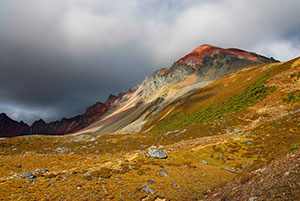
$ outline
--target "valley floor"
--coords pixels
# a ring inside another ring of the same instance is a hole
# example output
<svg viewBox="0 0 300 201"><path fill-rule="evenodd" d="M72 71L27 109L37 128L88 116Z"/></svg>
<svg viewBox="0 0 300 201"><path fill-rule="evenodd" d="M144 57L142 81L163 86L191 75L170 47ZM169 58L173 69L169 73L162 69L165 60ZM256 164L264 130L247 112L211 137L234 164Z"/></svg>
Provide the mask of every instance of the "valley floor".
<svg viewBox="0 0 300 201"><path fill-rule="evenodd" d="M185 130L170 132L164 134L134 133L107 135L66 136L62 137L38 136L19 137L0 140L0 200L7 200L207 200L245 200L256 197L260 200L298 200L300 195L299 173L300 153L297 148L300 141L299 128L300 110L293 110L290 115L271 122L264 122L259 126L246 131L249 127L240 125L227 134L207 136L198 136ZM149 158L144 156L147 149L155 144L159 148L166 151L168 158L164 159ZM35 173L35 178L21 178L22 174L29 171ZM144 185L149 187L156 192L152 194L143 190ZM160 170L165 170L167 174L162 174ZM216 123L215 127L223 125Z"/></svg>

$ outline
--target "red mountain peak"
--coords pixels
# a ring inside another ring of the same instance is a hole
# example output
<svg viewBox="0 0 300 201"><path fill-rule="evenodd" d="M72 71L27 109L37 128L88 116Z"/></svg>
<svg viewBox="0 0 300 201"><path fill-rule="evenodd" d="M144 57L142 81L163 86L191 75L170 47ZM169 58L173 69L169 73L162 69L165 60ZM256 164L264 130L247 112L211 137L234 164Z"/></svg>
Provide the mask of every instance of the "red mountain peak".
<svg viewBox="0 0 300 201"><path fill-rule="evenodd" d="M205 44L199 46L188 54L183 57L176 62L178 64L180 64L187 63L185 64L201 63L203 58L206 56L210 56L214 54L217 54L221 52L228 53L239 56L239 57L243 57L253 61L258 61L258 60L257 56L253 53L248 52L243 50L232 48L227 49Z"/></svg>

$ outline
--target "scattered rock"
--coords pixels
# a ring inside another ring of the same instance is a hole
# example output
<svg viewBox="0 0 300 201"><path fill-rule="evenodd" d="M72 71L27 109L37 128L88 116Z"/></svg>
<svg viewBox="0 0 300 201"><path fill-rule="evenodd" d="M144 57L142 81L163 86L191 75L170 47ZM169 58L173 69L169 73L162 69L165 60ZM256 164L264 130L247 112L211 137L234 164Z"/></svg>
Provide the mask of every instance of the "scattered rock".
<svg viewBox="0 0 300 201"><path fill-rule="evenodd" d="M202 160L203 165L204 164L208 164L208 162L204 160Z"/></svg>
<svg viewBox="0 0 300 201"><path fill-rule="evenodd" d="M247 145L251 145L254 144L250 141L248 140L244 143Z"/></svg>
<svg viewBox="0 0 300 201"><path fill-rule="evenodd" d="M155 194L156 193L155 190L154 190L148 186L146 186L146 185L141 188L141 189L145 191L146 193Z"/></svg>
<svg viewBox="0 0 300 201"><path fill-rule="evenodd" d="M39 176L43 176L44 174L44 173L48 172L48 169L42 168L38 169L36 169L33 174L37 177Z"/></svg>
<svg viewBox="0 0 300 201"><path fill-rule="evenodd" d="M148 153L149 157L160 159L166 159L168 157L166 153L162 150L158 148L149 148Z"/></svg>
<svg viewBox="0 0 300 201"><path fill-rule="evenodd" d="M251 197L247 200L250 201L254 201L258 199L258 197Z"/></svg>
<svg viewBox="0 0 300 201"><path fill-rule="evenodd" d="M145 180L150 184L154 184L156 182L154 181L149 179Z"/></svg>
<svg viewBox="0 0 300 201"><path fill-rule="evenodd" d="M172 133L172 131L168 131L168 132L163 135L166 135L167 136Z"/></svg>
<svg viewBox="0 0 300 201"><path fill-rule="evenodd" d="M69 149L64 147L60 147L56 149L58 153L59 152L61 153L65 153L69 152Z"/></svg>
<svg viewBox="0 0 300 201"><path fill-rule="evenodd" d="M26 172L22 174L21 177L25 179L34 179L35 178L35 174L34 176L33 172Z"/></svg>
<svg viewBox="0 0 300 201"><path fill-rule="evenodd" d="M34 179L30 179L26 181L26 183L33 184L37 181Z"/></svg>
<svg viewBox="0 0 300 201"><path fill-rule="evenodd" d="M89 181L92 180L93 176L93 175L89 173L85 173L84 176L85 179Z"/></svg>
<svg viewBox="0 0 300 201"><path fill-rule="evenodd" d="M291 173L289 172L285 172L284 175L287 176Z"/></svg>
<svg viewBox="0 0 300 201"><path fill-rule="evenodd" d="M159 174L165 177L169 177L168 173L165 171L167 170L161 169L157 171Z"/></svg>
<svg viewBox="0 0 300 201"><path fill-rule="evenodd" d="M177 187L178 185L176 183L172 183L172 186Z"/></svg>
<svg viewBox="0 0 300 201"><path fill-rule="evenodd" d="M49 171L50 170L43 168L38 169L39 172L41 172L45 173Z"/></svg>
<svg viewBox="0 0 300 201"><path fill-rule="evenodd" d="M261 169L256 170L262 173L263 172L267 170L267 168L265 167Z"/></svg>

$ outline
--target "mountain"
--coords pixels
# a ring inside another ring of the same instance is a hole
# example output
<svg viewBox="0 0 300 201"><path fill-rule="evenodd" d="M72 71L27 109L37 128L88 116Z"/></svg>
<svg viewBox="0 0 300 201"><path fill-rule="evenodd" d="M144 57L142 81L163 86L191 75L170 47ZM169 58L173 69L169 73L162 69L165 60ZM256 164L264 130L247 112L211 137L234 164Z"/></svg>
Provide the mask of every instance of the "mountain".
<svg viewBox="0 0 300 201"><path fill-rule="evenodd" d="M166 107L175 101L185 98L196 90L205 86L219 78L237 71L241 69L257 65L278 62L272 58L267 58L254 53L236 49L226 49L208 45L201 45L185 56L177 61L169 68L165 68L158 70L144 80L137 88L134 92L125 94L112 111L105 114L96 122L77 133L108 133L134 131L140 131L144 125Z"/></svg>
<svg viewBox="0 0 300 201"><path fill-rule="evenodd" d="M64 118L60 121L51 122L47 124L43 120L35 121L31 127L30 128L28 134L59 134L57 135L63 134L72 133L84 128L94 122L104 114L117 102L123 97L124 93L120 93L118 96L112 95L110 95L106 101L107 102L101 103L103 102L98 102L95 104L87 108L84 114L76 116L72 118L66 119L68 118Z"/></svg>
<svg viewBox="0 0 300 201"><path fill-rule="evenodd" d="M99 102L87 108L84 114L80 115L70 118L64 118L61 120L48 123L41 119L36 121L30 126L29 126L23 122L18 122L11 119L5 114L3 112L0 116L0 137L12 137L22 135L36 134L53 135L60 135L75 132L80 130L84 128L94 122L109 110L110 110L112 106L122 98L125 93L120 93L118 96L110 95L105 103Z"/></svg>
<svg viewBox="0 0 300 201"><path fill-rule="evenodd" d="M20 135L24 134L28 132L29 126L22 121L20 122L15 121L8 117L5 113L1 113L0 116L0 137L11 137Z"/></svg>
<svg viewBox="0 0 300 201"><path fill-rule="evenodd" d="M42 120L35 121L30 127L22 122L11 131L3 124L4 129L0 129L0 137L21 135L28 134L54 134L59 135L73 133L109 133L129 131L140 131L145 123L152 118L167 106L172 103L188 96L196 90L207 85L214 80L237 71L241 68L246 68L254 65L278 62L272 58L268 58L254 53L232 48L228 49L221 48L209 45L201 45L177 61L169 68L159 69L137 86L127 92L118 94L118 96L110 95L105 103L99 102L87 108L85 113L71 118L63 118L63 120L46 123Z"/></svg>

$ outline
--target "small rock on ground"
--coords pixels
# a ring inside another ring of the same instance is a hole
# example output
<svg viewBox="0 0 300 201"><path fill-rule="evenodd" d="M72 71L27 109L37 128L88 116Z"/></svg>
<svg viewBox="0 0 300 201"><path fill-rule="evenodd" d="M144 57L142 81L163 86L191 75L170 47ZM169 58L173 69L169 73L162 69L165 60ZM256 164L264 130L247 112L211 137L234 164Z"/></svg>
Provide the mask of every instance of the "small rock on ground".
<svg viewBox="0 0 300 201"><path fill-rule="evenodd" d="M156 182L154 181L149 179L145 180L150 184L154 184Z"/></svg>
<svg viewBox="0 0 300 201"><path fill-rule="evenodd" d="M148 153L149 157L160 159L166 159L168 157L166 153L164 153L166 152L158 148L149 148Z"/></svg>
<svg viewBox="0 0 300 201"><path fill-rule="evenodd" d="M26 172L22 174L21 177L25 179L34 179L35 177L33 173L34 172Z"/></svg>
<svg viewBox="0 0 300 201"><path fill-rule="evenodd" d="M30 179L26 181L26 183L33 184L37 181L34 179Z"/></svg>
<svg viewBox="0 0 300 201"><path fill-rule="evenodd" d="M208 164L208 162L204 160L202 160L203 165L204 164Z"/></svg>
<svg viewBox="0 0 300 201"><path fill-rule="evenodd" d="M159 174L165 177L169 177L168 173L165 171L167 170L161 169L157 171Z"/></svg>
<svg viewBox="0 0 300 201"><path fill-rule="evenodd" d="M141 189L145 191L147 193L154 194L157 192L148 186L143 186Z"/></svg>
<svg viewBox="0 0 300 201"><path fill-rule="evenodd" d="M247 200L250 201L255 201L259 198L257 197L251 197Z"/></svg>

